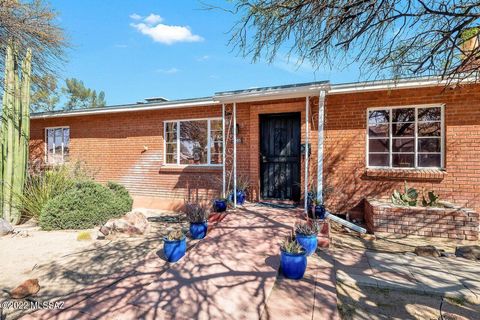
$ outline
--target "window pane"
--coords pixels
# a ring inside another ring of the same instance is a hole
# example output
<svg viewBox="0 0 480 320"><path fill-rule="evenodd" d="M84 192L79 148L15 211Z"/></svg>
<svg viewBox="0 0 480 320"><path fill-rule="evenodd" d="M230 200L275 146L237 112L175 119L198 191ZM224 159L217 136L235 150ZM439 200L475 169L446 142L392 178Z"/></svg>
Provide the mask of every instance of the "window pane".
<svg viewBox="0 0 480 320"><path fill-rule="evenodd" d="M399 109L392 109L392 122L414 122L415 120L415 109L413 108L401 108Z"/></svg>
<svg viewBox="0 0 480 320"><path fill-rule="evenodd" d="M392 135L395 137L412 137L414 136L415 128L415 124L413 123L402 123L398 124L392 123Z"/></svg>
<svg viewBox="0 0 480 320"><path fill-rule="evenodd" d="M222 129L222 120L211 120L211 125L210 123L211 129L211 131L220 131L221 133Z"/></svg>
<svg viewBox="0 0 480 320"><path fill-rule="evenodd" d="M387 124L379 124L381 125L377 125L369 126L369 136L372 137L388 137L389 133L389 125Z"/></svg>
<svg viewBox="0 0 480 320"><path fill-rule="evenodd" d="M369 139L369 151L372 152L389 152L389 139Z"/></svg>
<svg viewBox="0 0 480 320"><path fill-rule="evenodd" d="M174 154L166 154L166 163L171 164L177 164L177 155L176 153Z"/></svg>
<svg viewBox="0 0 480 320"><path fill-rule="evenodd" d="M211 151L210 149L211 155L217 153L221 154L223 151L222 144L221 140L220 142L213 142L212 140L211 145Z"/></svg>
<svg viewBox="0 0 480 320"><path fill-rule="evenodd" d="M441 119L441 108L439 107L435 107L431 108L419 108L418 111L418 121L440 121Z"/></svg>
<svg viewBox="0 0 480 320"><path fill-rule="evenodd" d="M441 147L440 138L421 138L423 139L418 139L418 152L441 152Z"/></svg>
<svg viewBox="0 0 480 320"><path fill-rule="evenodd" d="M53 158L55 163L61 163L63 160L62 148L63 138L63 129L61 128L57 128L59 129L55 129L54 138L55 149L55 153Z"/></svg>
<svg viewBox="0 0 480 320"><path fill-rule="evenodd" d="M64 161L68 161L69 159L69 153L70 133L70 129L68 128L64 128L63 130L63 134L64 152Z"/></svg>
<svg viewBox="0 0 480 320"><path fill-rule="evenodd" d="M166 153L176 153L177 151L177 144L175 143L167 143L166 146Z"/></svg>
<svg viewBox="0 0 480 320"><path fill-rule="evenodd" d="M166 142L176 142L177 136L176 122L168 122L165 124L166 126L165 130L166 134L165 138Z"/></svg>
<svg viewBox="0 0 480 320"><path fill-rule="evenodd" d="M419 123L418 126L418 136L440 136L441 134L441 123L439 122L433 122L429 123Z"/></svg>
<svg viewBox="0 0 480 320"><path fill-rule="evenodd" d="M54 141L54 129L47 129L47 162L53 162L54 158L53 160L54 149L53 147Z"/></svg>
<svg viewBox="0 0 480 320"><path fill-rule="evenodd" d="M370 111L369 114L369 122L367 123L371 124L388 123L389 121L389 117L390 111L388 110L377 110L375 111Z"/></svg>
<svg viewBox="0 0 480 320"><path fill-rule="evenodd" d="M189 121L181 122L180 127L180 164L207 164L207 141L208 137L207 132L208 129L206 120L202 121Z"/></svg>
<svg viewBox="0 0 480 320"><path fill-rule="evenodd" d="M211 164L222 164L222 154L212 153L211 156Z"/></svg>
<svg viewBox="0 0 480 320"><path fill-rule="evenodd" d="M409 139L393 139L392 142L392 146L393 152L414 152L414 139Z"/></svg>
<svg viewBox="0 0 480 320"><path fill-rule="evenodd" d="M441 155L439 154L419 154L418 157L418 166L423 167L441 167Z"/></svg>
<svg viewBox="0 0 480 320"><path fill-rule="evenodd" d="M413 167L415 166L414 161L414 155L413 153L411 154L393 154L392 157L392 166L395 167Z"/></svg>
<svg viewBox="0 0 480 320"><path fill-rule="evenodd" d="M369 166L389 166L389 154L369 154Z"/></svg>

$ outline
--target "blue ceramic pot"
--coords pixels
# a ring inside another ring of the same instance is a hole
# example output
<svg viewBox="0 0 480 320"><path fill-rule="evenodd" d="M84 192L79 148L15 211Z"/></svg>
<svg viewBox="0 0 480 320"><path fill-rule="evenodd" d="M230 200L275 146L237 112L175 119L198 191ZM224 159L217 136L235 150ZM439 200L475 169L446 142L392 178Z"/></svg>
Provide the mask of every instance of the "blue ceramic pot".
<svg viewBox="0 0 480 320"><path fill-rule="evenodd" d="M309 256L315 252L317 247L318 241L317 236L316 234L312 235L309 235L297 233L295 238L296 240L306 252L306 255Z"/></svg>
<svg viewBox="0 0 480 320"><path fill-rule="evenodd" d="M289 253L281 250L281 266L282 272L285 277L289 279L300 279L304 276L305 270L306 272L307 260L306 253L297 254Z"/></svg>
<svg viewBox="0 0 480 320"><path fill-rule="evenodd" d="M226 211L227 207L227 201L225 200L215 200L214 203L214 210L217 212L222 212Z"/></svg>
<svg viewBox="0 0 480 320"><path fill-rule="evenodd" d="M165 236L164 239L164 255L168 262L175 262L179 260L185 255L186 251L186 237L181 238L183 239L177 240L168 240Z"/></svg>
<svg viewBox="0 0 480 320"><path fill-rule="evenodd" d="M194 239L203 239L206 235L208 227L208 221L204 221L206 222L196 223L190 223L190 228L189 228L191 236Z"/></svg>
<svg viewBox="0 0 480 320"><path fill-rule="evenodd" d="M237 194L237 203L238 205L242 205L244 204L246 199L246 195L244 191L237 191L236 196ZM234 196L232 191L229 196L229 201L233 203L234 201Z"/></svg>
<svg viewBox="0 0 480 320"><path fill-rule="evenodd" d="M316 205L314 208L315 215L315 219L321 219L321 220L325 219L325 209L324 205Z"/></svg>

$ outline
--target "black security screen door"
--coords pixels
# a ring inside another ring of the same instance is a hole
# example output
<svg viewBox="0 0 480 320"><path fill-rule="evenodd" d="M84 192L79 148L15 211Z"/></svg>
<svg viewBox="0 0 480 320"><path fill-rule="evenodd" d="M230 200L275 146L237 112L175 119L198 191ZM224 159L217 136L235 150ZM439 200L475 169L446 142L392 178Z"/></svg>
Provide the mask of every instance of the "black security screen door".
<svg viewBox="0 0 480 320"><path fill-rule="evenodd" d="M298 201L300 198L300 113L290 113L288 114L262 115L260 118L260 165L261 195L262 199L291 200Z"/></svg>

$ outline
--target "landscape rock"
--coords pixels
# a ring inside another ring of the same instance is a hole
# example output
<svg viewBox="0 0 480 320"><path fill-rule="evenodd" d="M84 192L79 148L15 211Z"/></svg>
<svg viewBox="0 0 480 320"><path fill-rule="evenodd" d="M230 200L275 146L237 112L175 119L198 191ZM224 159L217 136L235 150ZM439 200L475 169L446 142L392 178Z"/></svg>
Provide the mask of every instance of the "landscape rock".
<svg viewBox="0 0 480 320"><path fill-rule="evenodd" d="M425 246L417 246L414 251L415 254L419 256L426 257L439 257L441 256L441 252L438 249L431 245L427 245Z"/></svg>
<svg viewBox="0 0 480 320"><path fill-rule="evenodd" d="M10 294L11 298L16 299L22 299L36 294L40 290L40 286L38 280L39 279L28 279L21 284L10 292Z"/></svg>
<svg viewBox="0 0 480 320"><path fill-rule="evenodd" d="M10 223L5 220L1 218L0 219L0 236L3 236L8 234L12 232L13 232L13 228Z"/></svg>
<svg viewBox="0 0 480 320"><path fill-rule="evenodd" d="M136 235L142 235L146 233L149 229L150 224L144 214L138 211L133 211L128 213L124 216L120 218L111 219L100 228L100 233L106 236L112 236L118 234L129 236Z"/></svg>
<svg viewBox="0 0 480 320"><path fill-rule="evenodd" d="M470 245L466 246L460 246L456 247L455 254L458 257L460 257L471 260L480 260L480 246L478 245Z"/></svg>

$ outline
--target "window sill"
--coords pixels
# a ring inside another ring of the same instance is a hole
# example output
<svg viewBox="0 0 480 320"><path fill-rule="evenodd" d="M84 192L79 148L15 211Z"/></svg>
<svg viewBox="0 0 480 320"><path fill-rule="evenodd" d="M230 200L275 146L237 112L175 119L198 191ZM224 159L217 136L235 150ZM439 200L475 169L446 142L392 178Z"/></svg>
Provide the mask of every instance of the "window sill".
<svg viewBox="0 0 480 320"><path fill-rule="evenodd" d="M385 179L402 180L406 179L413 180L443 180L447 174L446 170L438 169L396 169L384 168L386 169L378 168L367 168L364 175L370 178Z"/></svg>
<svg viewBox="0 0 480 320"><path fill-rule="evenodd" d="M189 165L185 166L171 165L162 165L159 170L159 173L217 173L222 171L222 167L221 165L217 166L207 165Z"/></svg>

